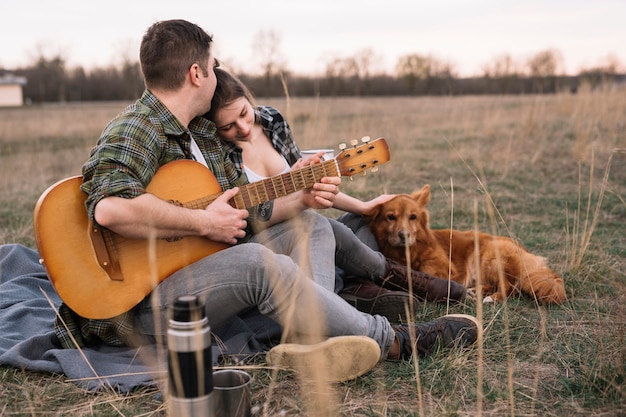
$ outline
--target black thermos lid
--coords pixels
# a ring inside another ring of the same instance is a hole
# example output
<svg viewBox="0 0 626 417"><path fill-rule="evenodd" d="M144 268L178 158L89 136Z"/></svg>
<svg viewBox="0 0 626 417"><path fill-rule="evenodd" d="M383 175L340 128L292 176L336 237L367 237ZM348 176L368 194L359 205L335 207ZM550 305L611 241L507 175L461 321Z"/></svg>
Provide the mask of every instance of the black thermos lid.
<svg viewBox="0 0 626 417"><path fill-rule="evenodd" d="M200 301L197 296L189 295L178 297L175 301L172 310L172 320L179 322L190 322L199 321L206 317L203 304Z"/></svg>

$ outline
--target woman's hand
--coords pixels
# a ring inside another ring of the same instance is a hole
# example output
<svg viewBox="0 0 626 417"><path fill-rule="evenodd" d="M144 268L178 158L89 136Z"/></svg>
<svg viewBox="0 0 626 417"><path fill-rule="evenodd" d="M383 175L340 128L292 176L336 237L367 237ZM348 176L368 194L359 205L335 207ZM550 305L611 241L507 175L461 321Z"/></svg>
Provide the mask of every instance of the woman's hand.
<svg viewBox="0 0 626 417"><path fill-rule="evenodd" d="M303 191L303 204L307 207L317 209L323 209L333 207L337 195L339 192L339 186L341 183L341 177L323 177L319 183L315 183L312 188Z"/></svg>

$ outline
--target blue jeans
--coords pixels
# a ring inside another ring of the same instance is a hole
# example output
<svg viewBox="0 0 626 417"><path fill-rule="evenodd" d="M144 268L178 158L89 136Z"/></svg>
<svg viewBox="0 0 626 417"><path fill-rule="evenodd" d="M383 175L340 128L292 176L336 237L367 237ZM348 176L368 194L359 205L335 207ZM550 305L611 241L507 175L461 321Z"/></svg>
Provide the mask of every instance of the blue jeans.
<svg viewBox="0 0 626 417"><path fill-rule="evenodd" d="M375 340L381 348L381 358L385 358L395 338L395 332L386 318L360 312L334 293L334 258L335 246L332 230L326 218L311 211L286 222L275 225L254 236L250 242L230 247L200 260L178 271L158 285L154 291L137 306L137 324L145 334L162 335L166 332L167 308L179 295L198 295L205 303L206 312L211 327L218 327L228 322L232 317L255 308L279 323L287 334L313 338L346 335L365 335ZM308 265L301 253L293 253L295 246L304 251L315 248L309 251L314 254ZM320 271L313 280L307 270L311 265ZM300 235L302 230L308 231L307 235ZM295 227L293 222L303 222ZM302 269L296 261L303 264Z"/></svg>

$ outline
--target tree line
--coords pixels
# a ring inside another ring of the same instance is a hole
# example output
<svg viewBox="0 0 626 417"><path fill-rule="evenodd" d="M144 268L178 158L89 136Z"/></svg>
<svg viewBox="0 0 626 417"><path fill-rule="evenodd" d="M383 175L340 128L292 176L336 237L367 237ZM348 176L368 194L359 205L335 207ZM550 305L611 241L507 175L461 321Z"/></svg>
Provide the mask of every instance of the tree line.
<svg viewBox="0 0 626 417"><path fill-rule="evenodd" d="M592 88L604 88L626 82L626 77L617 58L611 56L595 67L582 70L577 75L564 75L563 60L558 50L550 49L541 51L525 61L516 60L509 55L498 56L484 66L481 74L473 77L460 77L453 64L431 55L409 54L398 58L394 75L373 70L373 62L377 61L376 53L368 49L361 51L350 57L331 58L327 61L324 74L317 76L304 76L290 72L272 46L277 40L270 37L267 54L261 59L260 74L251 74L232 69L249 87L256 97L298 96L388 96L514 94L549 94L566 91L574 93L583 85ZM26 77L27 82L23 90L25 100L31 103L93 101L134 100L140 96L144 88L140 66L138 62L126 58L121 64L87 70L82 67L69 68L64 57L60 54L50 57L39 55L32 64L9 71L0 69L0 76L4 72Z"/></svg>

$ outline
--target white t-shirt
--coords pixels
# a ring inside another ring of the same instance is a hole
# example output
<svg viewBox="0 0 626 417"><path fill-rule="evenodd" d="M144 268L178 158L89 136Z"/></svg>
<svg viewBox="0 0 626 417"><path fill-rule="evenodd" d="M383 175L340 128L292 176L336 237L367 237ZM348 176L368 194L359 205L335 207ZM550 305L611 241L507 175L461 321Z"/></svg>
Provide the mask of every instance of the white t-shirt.
<svg viewBox="0 0 626 417"><path fill-rule="evenodd" d="M195 140L191 136L191 151L193 156L196 161L201 163L208 168L208 165L198 145Z"/></svg>
<svg viewBox="0 0 626 417"><path fill-rule="evenodd" d="M243 167L248 179L250 183L262 180L267 178L267 177L259 175L244 165L244 167ZM291 170L291 168L289 164L286 159L283 157L282 158L285 164L285 167L278 175L285 173Z"/></svg>

